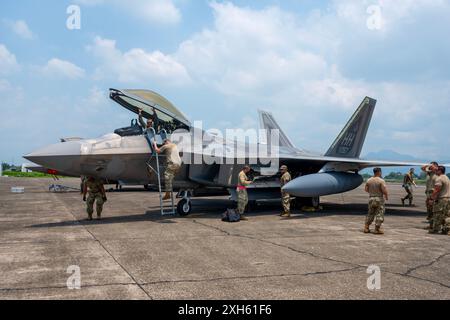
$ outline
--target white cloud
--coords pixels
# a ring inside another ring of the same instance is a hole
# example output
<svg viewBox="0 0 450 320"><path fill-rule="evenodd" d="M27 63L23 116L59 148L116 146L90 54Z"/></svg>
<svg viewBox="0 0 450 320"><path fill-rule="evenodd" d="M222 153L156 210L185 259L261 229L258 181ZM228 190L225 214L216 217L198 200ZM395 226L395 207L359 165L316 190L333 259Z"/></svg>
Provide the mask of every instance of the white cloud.
<svg viewBox="0 0 450 320"><path fill-rule="evenodd" d="M52 59L48 61L46 65L38 68L38 69L44 76L51 77L60 77L72 79L77 79L85 77L85 70L70 62L56 58L52 58Z"/></svg>
<svg viewBox="0 0 450 320"><path fill-rule="evenodd" d="M30 29L27 24L24 20L20 20L14 21L6 20L5 22L8 27L15 33L24 39L32 39L34 36L33 32Z"/></svg>
<svg viewBox="0 0 450 320"><path fill-rule="evenodd" d="M166 24L170 25L179 23L181 20L181 13L180 11L172 0L130 0L126 1L120 0L77 0L76 2L82 5L90 6L103 5L112 5L118 9L140 19L151 23Z"/></svg>
<svg viewBox="0 0 450 320"><path fill-rule="evenodd" d="M17 62L15 55L10 52L6 47L5 45L1 44L0 45L0 75L8 75L18 70L19 69L19 65Z"/></svg>
<svg viewBox="0 0 450 320"><path fill-rule="evenodd" d="M100 79L107 76L112 76L117 77L120 82L134 84L142 84L148 82L157 81L176 86L190 83L190 78L184 66L178 62L170 55L166 55L159 51L148 52L139 48L134 48L122 53L116 46L116 42L112 40L96 37L93 44L87 47L87 50L100 60L100 64L95 73L95 78Z"/></svg>
<svg viewBox="0 0 450 320"><path fill-rule="evenodd" d="M445 126L439 123L449 123L448 102L450 98L450 84L444 68L430 58L436 59L445 66L450 66L450 47L443 42L445 28L423 25L427 19L437 21L450 28L444 17L450 13L450 5L444 1L381 1L384 23L382 32L367 29L367 7L375 1L357 2L344 0L333 2L326 10L314 11L302 18L277 7L270 7L260 10L237 6L231 3L211 3L214 15L214 25L193 35L182 43L174 56L188 71L192 79L203 87L215 90L217 94L230 98L235 107L229 107L231 111L238 111L241 117L254 113L258 107L265 106L278 109L280 122L292 133L300 133L308 149L325 149L351 114L365 96L377 97L378 103L372 127L374 131L381 130L384 134L371 141L368 135L368 146L373 147L379 145L395 150L401 137L412 140L408 147L415 150L431 150L424 139L414 139L418 135L405 134L413 129L424 134L424 118L435 123L432 134L436 136L446 134ZM435 145L433 154L444 154L442 146ZM412 26L419 33L411 35L410 30ZM450 141L445 141L446 147L450 149ZM440 50L433 51L437 44ZM228 119L220 119L224 124ZM433 77L437 73L442 77Z"/></svg>
<svg viewBox="0 0 450 320"><path fill-rule="evenodd" d="M232 95L253 95L257 92L272 93L283 88L290 83L323 78L327 71L327 64L321 56L313 52L306 50L303 39L299 36L297 24L293 16L274 7L270 7L260 11L237 7L230 3L220 3L212 2L215 19L214 28L205 30L182 43L176 55L177 59L187 67L191 75L197 80L207 84L212 84L221 92Z"/></svg>
<svg viewBox="0 0 450 320"><path fill-rule="evenodd" d="M170 24L175 24L181 21L181 14L179 10L171 0L130 0L132 1L127 1L126 8L136 16L140 17L147 20L157 23ZM123 0L119 2L123 5Z"/></svg>

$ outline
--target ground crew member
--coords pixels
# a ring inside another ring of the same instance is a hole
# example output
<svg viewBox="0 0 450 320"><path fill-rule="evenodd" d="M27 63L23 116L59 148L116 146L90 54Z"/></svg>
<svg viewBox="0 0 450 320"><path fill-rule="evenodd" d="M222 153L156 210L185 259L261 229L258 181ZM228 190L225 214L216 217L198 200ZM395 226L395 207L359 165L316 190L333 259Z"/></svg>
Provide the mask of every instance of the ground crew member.
<svg viewBox="0 0 450 320"><path fill-rule="evenodd" d="M142 114L143 109L139 109L139 122L141 126L144 130L145 131L150 128L154 128L155 132L157 133L158 128L159 124L159 120L155 110L155 108L153 108L153 116L150 118L145 122L144 122Z"/></svg>
<svg viewBox="0 0 450 320"><path fill-rule="evenodd" d="M244 221L248 220L244 215L245 209L248 203L248 199L247 186L251 184L253 182L248 179L247 175L251 170L250 166L245 166L241 172L239 173L238 178L237 194L238 198L238 212L240 215L240 220Z"/></svg>
<svg viewBox="0 0 450 320"><path fill-rule="evenodd" d="M88 220L93 220L92 216L94 211L93 207L95 201L96 203L97 219L101 220L101 216L104 204L107 200L106 194L103 183L99 180L92 177L88 177L85 181L84 185L83 194L83 201L87 202L87 206ZM89 194L86 200L86 193L90 193Z"/></svg>
<svg viewBox="0 0 450 320"><path fill-rule="evenodd" d="M427 166L422 167L422 171L426 173L426 188L425 192L426 196L427 218L431 225L433 214L433 207L432 202L428 201L430 200L434 190L435 181L437 177L436 172L439 166L437 162L431 162L430 165L425 165Z"/></svg>
<svg viewBox="0 0 450 320"><path fill-rule="evenodd" d="M158 148L155 141L154 146L155 151L159 154L163 153L166 157L166 168L164 173L165 189L165 195L162 200L167 200L171 198L171 194L173 191L173 181L176 175L179 171L181 167L182 161L180 157L178 148L176 144L172 143L169 139L165 139L162 147Z"/></svg>
<svg viewBox="0 0 450 320"><path fill-rule="evenodd" d="M417 187L417 186L414 180L414 168L411 168L409 172L404 176L403 187L407 193L405 197L401 199L403 207L405 204L405 202L408 198L409 202L409 206L413 206L413 186Z"/></svg>
<svg viewBox="0 0 450 320"><path fill-rule="evenodd" d="M385 181L382 178L382 172L381 168L374 168L374 177L370 178L366 183L365 190L369 195L368 213L365 224L364 233L370 233L370 226L375 219L376 228L374 233L381 235L385 233L380 229L384 221L385 207L385 200L388 201L388 193Z"/></svg>
<svg viewBox="0 0 450 320"><path fill-rule="evenodd" d="M287 192L281 191L282 203L283 208L283 212L280 217L290 217L290 196ZM280 167L280 170L282 175L280 179L280 184L282 189L287 183L289 183L292 179L290 174L288 171L288 167L284 165Z"/></svg>
<svg viewBox="0 0 450 320"><path fill-rule="evenodd" d="M440 165L436 171L437 177L435 181L435 187L433 193L429 202L433 202L433 220L432 227L429 232L434 234L440 232L440 231L444 234L449 234L450 226L450 218L449 214L450 208L450 179L445 175L446 171L446 168Z"/></svg>

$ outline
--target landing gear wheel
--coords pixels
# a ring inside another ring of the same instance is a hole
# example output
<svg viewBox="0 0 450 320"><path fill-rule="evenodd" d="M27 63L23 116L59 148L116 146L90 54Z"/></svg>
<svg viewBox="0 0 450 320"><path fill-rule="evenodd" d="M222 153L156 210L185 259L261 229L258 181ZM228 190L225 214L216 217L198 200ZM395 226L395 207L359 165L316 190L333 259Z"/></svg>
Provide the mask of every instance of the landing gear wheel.
<svg viewBox="0 0 450 320"><path fill-rule="evenodd" d="M311 197L311 201L312 207L314 207L316 209L318 209L320 206L320 197L313 197L312 199Z"/></svg>
<svg viewBox="0 0 450 320"><path fill-rule="evenodd" d="M192 205L190 200L184 199L182 199L178 202L177 207L177 211L180 216L186 216L190 214L192 210Z"/></svg>

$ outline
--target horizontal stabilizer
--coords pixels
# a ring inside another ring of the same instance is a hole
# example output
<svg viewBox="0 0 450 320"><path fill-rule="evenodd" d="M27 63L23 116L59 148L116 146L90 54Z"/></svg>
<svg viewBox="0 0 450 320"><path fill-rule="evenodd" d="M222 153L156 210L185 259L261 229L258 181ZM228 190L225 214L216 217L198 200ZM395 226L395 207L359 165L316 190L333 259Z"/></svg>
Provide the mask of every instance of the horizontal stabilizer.
<svg viewBox="0 0 450 320"><path fill-rule="evenodd" d="M353 158L359 158L361 153L376 104L376 100L368 97L366 97L351 118L325 155L325 156L330 157Z"/></svg>

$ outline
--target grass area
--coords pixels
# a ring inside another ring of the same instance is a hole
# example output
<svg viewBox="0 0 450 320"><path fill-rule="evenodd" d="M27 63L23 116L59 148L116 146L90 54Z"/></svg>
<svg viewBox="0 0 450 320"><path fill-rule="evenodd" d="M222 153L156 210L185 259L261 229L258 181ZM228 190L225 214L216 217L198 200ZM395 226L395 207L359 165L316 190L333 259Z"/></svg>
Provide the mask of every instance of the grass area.
<svg viewBox="0 0 450 320"><path fill-rule="evenodd" d="M37 172L33 172L27 173L22 172L4 171L3 174L3 176L15 177L26 178L50 178L53 176L46 174Z"/></svg>
<svg viewBox="0 0 450 320"><path fill-rule="evenodd" d="M403 184L403 180L390 179L386 179L386 182L392 183L396 183ZM426 180L415 180L415 183L418 185L426 185Z"/></svg>

